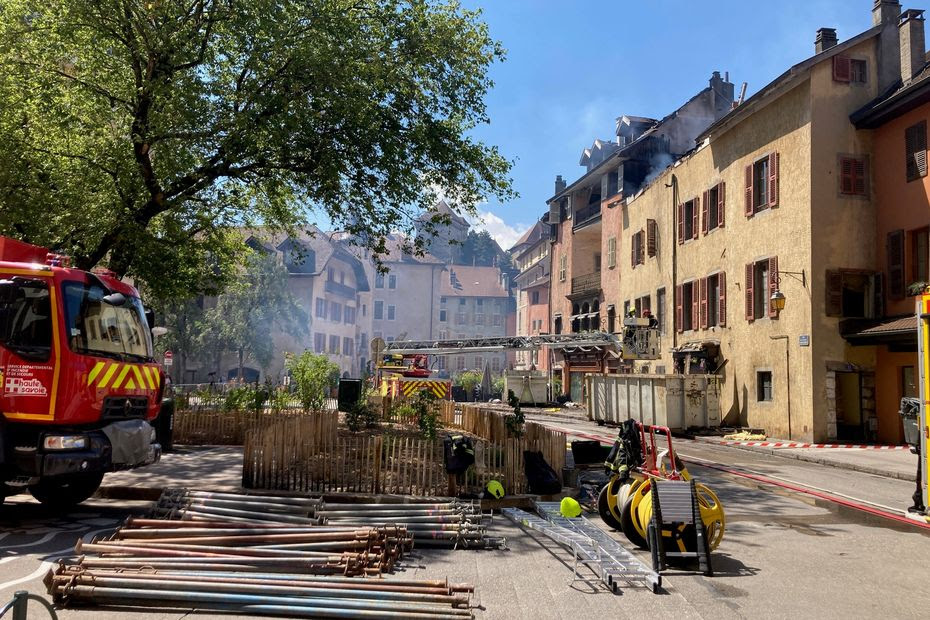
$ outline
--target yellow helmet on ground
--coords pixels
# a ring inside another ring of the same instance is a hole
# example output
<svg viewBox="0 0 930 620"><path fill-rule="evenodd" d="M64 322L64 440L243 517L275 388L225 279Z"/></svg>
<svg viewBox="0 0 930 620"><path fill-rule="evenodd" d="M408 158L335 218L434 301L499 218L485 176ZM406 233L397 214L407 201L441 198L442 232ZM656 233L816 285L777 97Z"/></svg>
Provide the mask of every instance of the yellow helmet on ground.
<svg viewBox="0 0 930 620"><path fill-rule="evenodd" d="M492 480L487 483L486 488L487 492L493 497L497 499L500 499L504 497L505 493L503 485L497 480Z"/></svg>
<svg viewBox="0 0 930 620"><path fill-rule="evenodd" d="M578 517L582 512L580 504L574 499L570 497L566 497L561 500L560 507L560 513L562 517L571 518Z"/></svg>

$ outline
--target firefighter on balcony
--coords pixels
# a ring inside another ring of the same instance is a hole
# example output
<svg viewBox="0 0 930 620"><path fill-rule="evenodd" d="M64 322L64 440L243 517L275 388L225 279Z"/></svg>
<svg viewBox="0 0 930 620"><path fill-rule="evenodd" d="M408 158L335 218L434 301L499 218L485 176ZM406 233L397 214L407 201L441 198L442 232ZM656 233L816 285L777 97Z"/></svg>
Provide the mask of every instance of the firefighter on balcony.
<svg viewBox="0 0 930 620"><path fill-rule="evenodd" d="M633 320L625 321L623 336L624 343L630 347L632 347L634 343L635 325ZM632 308L627 312L626 319L636 319L636 312L634 308Z"/></svg>

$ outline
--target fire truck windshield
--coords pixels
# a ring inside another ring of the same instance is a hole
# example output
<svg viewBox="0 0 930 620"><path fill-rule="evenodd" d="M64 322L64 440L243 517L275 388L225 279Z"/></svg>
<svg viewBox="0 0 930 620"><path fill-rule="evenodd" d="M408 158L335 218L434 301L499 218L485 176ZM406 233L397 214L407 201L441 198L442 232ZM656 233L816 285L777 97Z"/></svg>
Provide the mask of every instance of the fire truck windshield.
<svg viewBox="0 0 930 620"><path fill-rule="evenodd" d="M80 282L64 282L62 287L65 306L66 332L71 350L77 353L141 361L151 361L153 357L153 348L141 301L135 297L126 296L124 304L113 305L103 300L107 292L99 285Z"/></svg>

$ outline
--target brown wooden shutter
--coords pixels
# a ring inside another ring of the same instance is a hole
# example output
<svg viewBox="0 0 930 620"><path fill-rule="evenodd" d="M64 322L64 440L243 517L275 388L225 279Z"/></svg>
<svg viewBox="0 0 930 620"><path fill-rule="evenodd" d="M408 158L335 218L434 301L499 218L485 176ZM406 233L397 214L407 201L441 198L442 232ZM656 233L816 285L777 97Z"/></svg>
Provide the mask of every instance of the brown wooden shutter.
<svg viewBox="0 0 930 620"><path fill-rule="evenodd" d="M640 238L638 246L639 264L645 264L646 248L646 233L644 230L640 230L639 235Z"/></svg>
<svg viewBox="0 0 930 620"><path fill-rule="evenodd" d="M719 272L718 277L719 297L718 314L717 312L719 326L726 326L726 276L725 272Z"/></svg>
<svg viewBox="0 0 930 620"><path fill-rule="evenodd" d="M683 330L683 285L677 285L675 290L676 298L675 329L680 334Z"/></svg>
<svg viewBox="0 0 930 620"><path fill-rule="evenodd" d="M701 329L707 329L709 320L708 313L708 278L700 278L700 323Z"/></svg>
<svg viewBox="0 0 930 620"><path fill-rule="evenodd" d="M768 296L769 318L778 318L778 312L771 301L771 297L778 288L778 261L777 256L768 259L768 276L769 280L768 285Z"/></svg>
<svg viewBox="0 0 930 620"><path fill-rule="evenodd" d="M867 196L867 174L865 162L865 158L861 159L853 159L852 162L853 177L852 190L855 195L863 196Z"/></svg>
<svg viewBox="0 0 930 620"><path fill-rule="evenodd" d="M853 159L843 157L840 162L840 190L842 194L850 194L854 193L853 173Z"/></svg>
<svg viewBox="0 0 930 620"><path fill-rule="evenodd" d="M826 315L836 317L842 316L842 272L838 270L826 270Z"/></svg>
<svg viewBox="0 0 930 620"><path fill-rule="evenodd" d="M684 203L678 205L677 214L678 218L678 244L682 244L684 241Z"/></svg>
<svg viewBox="0 0 930 620"><path fill-rule="evenodd" d="M834 81L848 83L851 81L851 66L850 57L843 55L838 55L833 57L833 77Z"/></svg>
<svg viewBox="0 0 930 620"><path fill-rule="evenodd" d="M744 212L747 217L752 217L754 212L753 205L753 165L746 165L745 172L745 207Z"/></svg>
<svg viewBox="0 0 930 620"><path fill-rule="evenodd" d="M700 198L696 196L693 200L692 217L692 239L696 239L699 237L700 227Z"/></svg>
<svg viewBox="0 0 930 620"><path fill-rule="evenodd" d="M717 212L718 220L718 227L723 227L725 223L725 206L726 186L726 182L721 182L718 186L718 208Z"/></svg>
<svg viewBox="0 0 930 620"><path fill-rule="evenodd" d="M753 289L754 271L754 263L750 263L745 266L745 316L748 321L754 321L754 293Z"/></svg>
<svg viewBox="0 0 930 620"><path fill-rule="evenodd" d="M927 175L927 156L926 151L927 147L926 126L926 121L921 121L905 130L906 162L906 175L908 182Z"/></svg>
<svg viewBox="0 0 930 620"><path fill-rule="evenodd" d="M638 235L638 233L634 233L631 238L631 267L635 268L637 264L637 250L636 246Z"/></svg>
<svg viewBox="0 0 930 620"><path fill-rule="evenodd" d="M653 219L647 219L647 250L648 256L653 257L657 255L657 222Z"/></svg>
<svg viewBox="0 0 930 620"><path fill-rule="evenodd" d="M702 198L701 225L702 234L706 235L709 229L709 224L708 220L709 212L709 199L708 201L709 192L704 190Z"/></svg>
<svg viewBox="0 0 930 620"><path fill-rule="evenodd" d="M888 284L889 296L893 299L903 299L905 295L904 272L904 253L905 249L904 244L904 230L896 230L891 232L887 236L886 248L888 267Z"/></svg>
<svg viewBox="0 0 930 620"><path fill-rule="evenodd" d="M770 208L774 208L778 206L779 170L779 153L776 152L769 155L769 204Z"/></svg>
<svg viewBox="0 0 930 620"><path fill-rule="evenodd" d="M700 280L696 280L691 283L691 288L692 292L691 297L691 306L690 310L691 314L691 330L697 330L700 325Z"/></svg>

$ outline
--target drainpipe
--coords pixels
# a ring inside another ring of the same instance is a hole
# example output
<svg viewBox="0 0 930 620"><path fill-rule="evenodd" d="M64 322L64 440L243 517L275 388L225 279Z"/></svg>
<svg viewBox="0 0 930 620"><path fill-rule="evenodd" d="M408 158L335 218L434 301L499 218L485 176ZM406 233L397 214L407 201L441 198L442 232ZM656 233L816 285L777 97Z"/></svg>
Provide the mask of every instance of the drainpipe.
<svg viewBox="0 0 930 620"><path fill-rule="evenodd" d="M785 354L786 352L786 378L787 400L787 407L788 441L792 440L791 419L790 387L791 383L790 376L790 343L789 336L785 335L781 335L777 336L770 336L770 339L775 340L784 340L786 345Z"/></svg>
<svg viewBox="0 0 930 620"><path fill-rule="evenodd" d="M678 243L677 234L677 210L679 191L677 176L672 173L671 180L671 184L665 185L672 188L672 215L673 229L670 236L672 248L672 279L671 292L672 302L669 314L672 318L671 322L672 326L671 330L673 341L673 349L677 347L677 327L675 323L676 318L677 298L677 247ZM674 368L674 357L673 359L673 370ZM669 321L666 318L666 325Z"/></svg>

